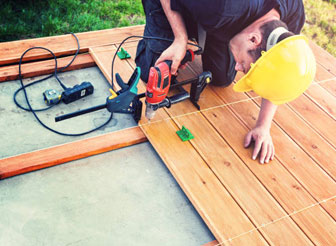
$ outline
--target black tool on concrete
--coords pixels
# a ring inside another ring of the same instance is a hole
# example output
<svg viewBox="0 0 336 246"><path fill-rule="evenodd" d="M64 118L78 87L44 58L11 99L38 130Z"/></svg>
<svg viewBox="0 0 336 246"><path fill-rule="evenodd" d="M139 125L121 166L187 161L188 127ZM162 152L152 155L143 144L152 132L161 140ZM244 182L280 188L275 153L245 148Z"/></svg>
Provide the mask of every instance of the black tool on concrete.
<svg viewBox="0 0 336 246"><path fill-rule="evenodd" d="M142 109L142 103L139 99L137 92L137 87L140 77L141 70L138 66L134 71L127 84L124 82L118 73L116 73L116 80L121 89L115 93L111 88L110 91L112 95L106 98L106 104L98 105L93 107L78 111L68 114L59 116L55 118L56 122L75 117L81 115L99 110L106 108L111 114L116 113L131 114L136 122L140 121Z"/></svg>

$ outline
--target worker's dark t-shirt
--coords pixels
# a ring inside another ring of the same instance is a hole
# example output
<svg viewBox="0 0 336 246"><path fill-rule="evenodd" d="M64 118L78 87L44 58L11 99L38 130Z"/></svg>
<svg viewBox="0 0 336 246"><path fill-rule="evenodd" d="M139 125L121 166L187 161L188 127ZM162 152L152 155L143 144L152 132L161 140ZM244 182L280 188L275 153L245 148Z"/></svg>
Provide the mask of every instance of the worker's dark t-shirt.
<svg viewBox="0 0 336 246"><path fill-rule="evenodd" d="M303 26L305 19L304 9L302 0L219 0L171 0L171 9L181 13L187 26L187 30L191 30L195 29L195 23L199 23L210 35L215 35L224 41L225 40L229 41L233 36L241 31L256 20L263 16L272 9L274 8L279 11L281 18L288 26L289 30L297 34L299 33Z"/></svg>
<svg viewBox="0 0 336 246"><path fill-rule="evenodd" d="M189 38L198 38L198 23L207 31L206 36L206 40L202 57L202 65L204 71L211 71L213 79L211 84L222 86L227 86L232 82L236 75L234 59L228 45L231 38L274 8L279 12L282 21L286 23L290 31L298 35L301 30L305 20L305 15L302 0L200 0L171 0L171 9L180 12L185 22ZM143 35L163 38L174 39L174 35L169 22L161 6L160 0L142 0L142 2L146 16L146 26ZM170 42L154 39L144 39L139 42L135 61L137 66L141 67L141 76L142 80L147 81L150 67L154 65L156 61L164 50L168 48Z"/></svg>

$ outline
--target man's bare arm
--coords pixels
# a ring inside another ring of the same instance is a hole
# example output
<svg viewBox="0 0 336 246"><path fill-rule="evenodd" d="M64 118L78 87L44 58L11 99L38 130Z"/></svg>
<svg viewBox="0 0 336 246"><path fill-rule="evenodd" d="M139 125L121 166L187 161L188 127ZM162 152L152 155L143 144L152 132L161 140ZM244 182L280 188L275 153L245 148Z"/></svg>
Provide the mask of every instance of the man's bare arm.
<svg viewBox="0 0 336 246"><path fill-rule="evenodd" d="M157 64L165 60L172 60L172 74L176 74L179 65L185 54L187 47L188 38L186 29L184 21L180 13L171 9L170 0L160 0L162 7L169 22L171 27L174 34L174 41L171 46L164 51L159 58L156 63Z"/></svg>
<svg viewBox="0 0 336 246"><path fill-rule="evenodd" d="M256 125L246 136L244 145L247 147L249 146L252 140L254 140L255 144L252 156L252 159L255 159L260 151L260 162L262 165L265 161L267 163L274 158L275 151L274 147L270 133L270 130L273 118L277 108L277 106L273 104L269 101L265 99L262 99L261 107Z"/></svg>

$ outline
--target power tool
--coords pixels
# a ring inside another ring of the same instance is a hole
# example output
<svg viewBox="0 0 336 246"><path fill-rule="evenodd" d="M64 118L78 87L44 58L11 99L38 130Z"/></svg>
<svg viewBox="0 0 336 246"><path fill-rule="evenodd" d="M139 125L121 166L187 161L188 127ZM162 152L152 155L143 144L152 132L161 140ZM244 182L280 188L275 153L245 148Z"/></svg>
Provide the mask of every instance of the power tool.
<svg viewBox="0 0 336 246"><path fill-rule="evenodd" d="M204 72L198 77L184 82L176 83L176 80L173 87L177 86L181 92L181 93L167 99L168 90L172 87L171 84L172 77L171 73L171 69L172 61L165 61L155 66L150 68L149 76L146 91L146 108L145 115L147 119L151 120L155 115L156 109L163 107L169 107L173 104L184 100L190 98L191 100L198 109L200 109L197 102L201 93L207 84L211 82L211 72ZM180 66L185 64L194 60L195 54L192 50L189 49L180 64ZM192 85L190 94L185 91L181 86L189 83L193 84Z"/></svg>
<svg viewBox="0 0 336 246"><path fill-rule="evenodd" d="M89 108L64 115L59 116L55 118L56 122L71 118L77 116L106 108L111 114L116 113L132 114L135 121L137 122L141 119L142 109L142 105L141 98L146 97L146 117L150 119L153 118L157 109L164 107L168 108L173 104L189 99L196 107L199 111L201 109L197 103L201 93L207 84L211 82L212 76L210 72L204 72L194 78L181 82L177 82L175 76L171 76L171 61L165 61L150 69L149 79L146 90L147 93L137 94L137 87L140 77L141 70L137 66L127 84L124 82L118 73L116 73L116 80L121 89L115 93L111 88L110 91L112 95L106 98L106 104L99 105ZM182 65L189 61L193 61L196 53L190 50L188 50L180 65ZM177 88L179 93L170 97L166 97L170 88ZM190 94L182 86L187 84L191 84Z"/></svg>
<svg viewBox="0 0 336 246"><path fill-rule="evenodd" d="M59 116L55 118L56 122L71 118L77 116L99 110L106 108L111 114L115 113L132 114L135 121L137 122L141 119L142 106L142 102L139 100L137 92L138 92L137 87L140 77L141 70L138 66L134 71L132 75L127 83L124 82L118 73L116 73L116 80L118 84L121 88L120 90L116 92L111 89L110 88L111 96L107 97L105 104L99 105L93 107L78 111L68 114Z"/></svg>

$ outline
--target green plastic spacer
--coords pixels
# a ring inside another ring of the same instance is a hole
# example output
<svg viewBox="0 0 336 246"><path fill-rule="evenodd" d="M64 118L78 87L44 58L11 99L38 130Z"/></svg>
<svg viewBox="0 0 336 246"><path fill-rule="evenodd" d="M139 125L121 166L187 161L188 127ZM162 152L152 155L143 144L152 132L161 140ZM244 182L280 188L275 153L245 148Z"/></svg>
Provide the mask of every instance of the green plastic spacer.
<svg viewBox="0 0 336 246"><path fill-rule="evenodd" d="M194 139L194 137L188 129L183 126L182 125L182 129L176 132L179 137L180 137L182 141L187 141L193 139Z"/></svg>
<svg viewBox="0 0 336 246"><path fill-rule="evenodd" d="M126 59L131 58L130 54L125 50L122 48L121 47L121 52L120 50L117 54L120 59Z"/></svg>

